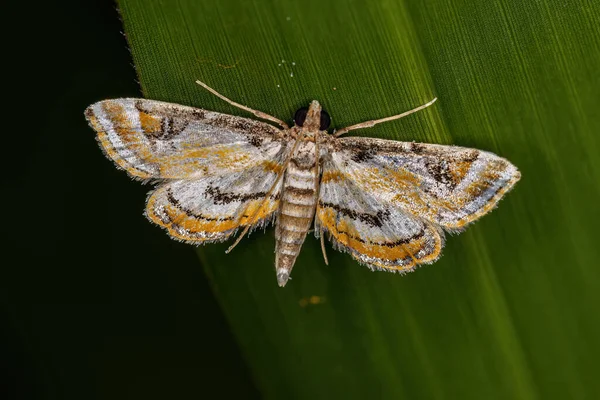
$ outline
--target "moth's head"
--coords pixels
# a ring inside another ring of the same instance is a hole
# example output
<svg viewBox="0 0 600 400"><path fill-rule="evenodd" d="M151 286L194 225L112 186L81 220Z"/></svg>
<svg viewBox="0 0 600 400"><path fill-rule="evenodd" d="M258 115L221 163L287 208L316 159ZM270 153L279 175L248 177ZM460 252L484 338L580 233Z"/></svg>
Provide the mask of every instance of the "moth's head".
<svg viewBox="0 0 600 400"><path fill-rule="evenodd" d="M329 128L330 122L330 117L327 112L323 111L318 101L313 100L309 107L300 108L296 113L294 119L296 126L301 127L312 131L316 130L325 131Z"/></svg>

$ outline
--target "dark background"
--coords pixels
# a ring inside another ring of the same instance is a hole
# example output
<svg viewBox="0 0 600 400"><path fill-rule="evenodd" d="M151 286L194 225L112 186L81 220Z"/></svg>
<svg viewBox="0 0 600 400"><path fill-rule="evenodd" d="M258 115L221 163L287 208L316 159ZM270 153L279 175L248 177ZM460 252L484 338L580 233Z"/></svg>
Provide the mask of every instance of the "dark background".
<svg viewBox="0 0 600 400"><path fill-rule="evenodd" d="M258 398L258 393L216 301L193 248L168 239L162 230L150 224L142 214L148 187L132 181L103 156L82 114L86 106L100 99L141 96L115 3L109 0L32 3L4 10L5 47L4 107L3 154L5 180L3 192L4 263L0 269L0 385L3 399L147 399L221 397Z"/></svg>

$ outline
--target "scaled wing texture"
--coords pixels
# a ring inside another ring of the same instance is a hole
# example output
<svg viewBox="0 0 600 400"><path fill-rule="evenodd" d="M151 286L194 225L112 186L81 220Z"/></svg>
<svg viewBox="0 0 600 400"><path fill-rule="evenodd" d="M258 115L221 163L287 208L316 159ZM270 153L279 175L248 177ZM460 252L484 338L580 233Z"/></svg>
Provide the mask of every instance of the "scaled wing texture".
<svg viewBox="0 0 600 400"><path fill-rule="evenodd" d="M338 137L343 133L399 118L430 106L435 100L404 113L347 127L332 136L327 130L331 119L316 100L294 116L295 126L289 128L285 122L227 99L202 83L197 82L220 98L263 119L279 124L281 128L256 120L158 101L129 98L100 101L87 108L85 114L106 156L133 178L154 183L156 187L148 196L145 213L149 220L165 229L172 238L192 244L224 241L243 228L230 251L249 230L276 221L276 250L275 265L279 286L285 286L314 218L315 236L328 235L336 249L347 252L358 261L372 269L396 272L406 272L439 259L444 243L444 231L457 232L490 211L521 177L517 168L507 160L489 152L459 147L358 137Z"/></svg>
<svg viewBox="0 0 600 400"><path fill-rule="evenodd" d="M458 231L494 208L499 200L520 179L520 173L510 162L489 152L460 147L355 137L339 138L325 156L317 214L320 224L330 236L336 246L349 253L360 262L375 269L407 271L422 263L430 263L439 258L444 240L443 230Z"/></svg>
<svg viewBox="0 0 600 400"><path fill-rule="evenodd" d="M102 101L91 105L86 111L87 120L97 132L97 137L106 155L135 178L155 181L160 184L148 197L146 214L151 221L166 229L172 238L191 243L225 241L240 227L248 225L263 225L271 221L279 205L281 183L265 200L267 192L275 182L291 147L283 132L269 124L249 119L157 101L140 99L117 99Z"/></svg>

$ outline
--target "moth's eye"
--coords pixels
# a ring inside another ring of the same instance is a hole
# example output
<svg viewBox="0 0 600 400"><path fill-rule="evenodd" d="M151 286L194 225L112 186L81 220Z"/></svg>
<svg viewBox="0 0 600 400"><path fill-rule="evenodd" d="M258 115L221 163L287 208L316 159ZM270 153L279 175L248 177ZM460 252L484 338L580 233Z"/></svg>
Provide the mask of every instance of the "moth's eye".
<svg viewBox="0 0 600 400"><path fill-rule="evenodd" d="M306 119L308 111L308 107L304 107L299 109L298 109L295 114L294 119L296 125L302 127Z"/></svg>
<svg viewBox="0 0 600 400"><path fill-rule="evenodd" d="M329 128L331 121L330 117L328 113L322 110L321 112L320 119L320 130L323 131L327 130Z"/></svg>

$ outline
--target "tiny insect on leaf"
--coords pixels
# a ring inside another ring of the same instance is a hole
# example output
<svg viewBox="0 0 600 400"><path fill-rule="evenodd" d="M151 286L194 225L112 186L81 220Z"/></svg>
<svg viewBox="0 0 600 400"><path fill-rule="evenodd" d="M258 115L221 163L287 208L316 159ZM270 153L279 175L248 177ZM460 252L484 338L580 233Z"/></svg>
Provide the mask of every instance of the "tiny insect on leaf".
<svg viewBox="0 0 600 400"><path fill-rule="evenodd" d="M445 238L444 231L457 232L490 211L521 177L517 168L507 160L489 152L462 147L355 137L339 138L345 133L403 117L430 106L436 99L402 114L349 126L329 135L330 117L316 100L296 112L293 127L274 117L231 101L202 82L197 83L227 102L279 126L256 120L152 100L128 98L100 101L88 107L85 114L105 154L132 177L157 182L157 186L148 196L146 214L151 221L166 229L172 238L194 244L226 241L241 230L229 251L252 229L263 227L274 221L276 244L275 268L278 284L283 287L287 283L299 252L314 221L314 236L321 238L323 253L326 260L323 238L328 235L336 249L347 252L359 262L372 269L404 273L424 264L432 263L440 257Z"/></svg>

